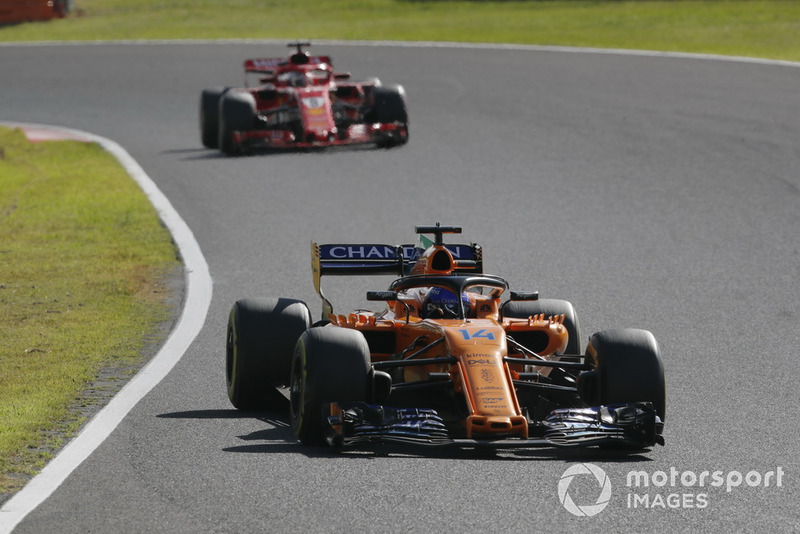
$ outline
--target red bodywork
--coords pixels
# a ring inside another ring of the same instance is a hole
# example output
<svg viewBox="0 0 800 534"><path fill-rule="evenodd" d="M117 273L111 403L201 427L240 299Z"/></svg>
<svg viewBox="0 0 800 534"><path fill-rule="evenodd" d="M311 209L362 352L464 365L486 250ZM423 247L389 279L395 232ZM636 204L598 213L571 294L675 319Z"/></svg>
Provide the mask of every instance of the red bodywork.
<svg viewBox="0 0 800 534"><path fill-rule="evenodd" d="M312 56L302 51L303 43L293 43L299 50L288 58L247 59L244 63L245 87L225 90L219 97L219 148L228 153L244 152L252 148L303 148L364 143L374 143L380 146L391 146L403 144L408 140L408 122L403 89L398 86L383 87L378 80L352 81L349 73L334 73L331 57L327 56ZM201 130L206 131L212 121L205 117L201 107Z"/></svg>
<svg viewBox="0 0 800 534"><path fill-rule="evenodd" d="M33 21L39 21L48 20L54 18L63 18L68 13L68 3L64 0L0 0L0 24L9 24Z"/></svg>

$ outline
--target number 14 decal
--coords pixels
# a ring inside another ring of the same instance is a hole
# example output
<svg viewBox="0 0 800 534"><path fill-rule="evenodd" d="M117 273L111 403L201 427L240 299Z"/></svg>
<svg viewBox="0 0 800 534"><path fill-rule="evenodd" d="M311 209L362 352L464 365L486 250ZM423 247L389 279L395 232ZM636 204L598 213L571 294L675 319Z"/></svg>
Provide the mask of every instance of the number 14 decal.
<svg viewBox="0 0 800 534"><path fill-rule="evenodd" d="M495 340L494 333L486 330L487 329L481 329L471 332L466 329L459 329L459 331L464 339L464 340L468 341L472 339L479 339L479 338L491 340Z"/></svg>

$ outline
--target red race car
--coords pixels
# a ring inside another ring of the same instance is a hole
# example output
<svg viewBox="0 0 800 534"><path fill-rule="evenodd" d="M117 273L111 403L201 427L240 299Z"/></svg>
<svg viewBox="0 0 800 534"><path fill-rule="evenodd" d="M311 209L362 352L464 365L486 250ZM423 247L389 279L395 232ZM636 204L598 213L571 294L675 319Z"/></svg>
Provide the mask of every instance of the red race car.
<svg viewBox="0 0 800 534"><path fill-rule="evenodd" d="M200 127L202 144L208 148L220 148L225 154L238 155L256 148L272 148L283 149L373 143L379 147L394 147L408 142L408 117L404 88L398 85L382 85L378 79L351 81L349 73L334 72L331 56L311 56L304 49L309 43L298 42L288 44L296 50L287 58L248 59L244 62L245 88L216 87L203 90L200 102ZM255 76L255 84L249 82Z"/></svg>

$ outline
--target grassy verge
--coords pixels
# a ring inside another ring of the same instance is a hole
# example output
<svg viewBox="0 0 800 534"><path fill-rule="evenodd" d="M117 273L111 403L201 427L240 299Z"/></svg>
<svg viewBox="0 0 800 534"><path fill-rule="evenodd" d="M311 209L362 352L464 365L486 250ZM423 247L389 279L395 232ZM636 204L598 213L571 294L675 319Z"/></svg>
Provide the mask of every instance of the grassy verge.
<svg viewBox="0 0 800 534"><path fill-rule="evenodd" d="M248 38L263 39L319 39L449 41L581 46L697 52L773 58L800 61L800 3L789 0L524 0L319 0L315 2L299 2L295 0L179 0L168 2L160 0L76 0L77 9L67 19L0 28L0 41L29 40L184 39Z"/></svg>
<svg viewBox="0 0 800 534"><path fill-rule="evenodd" d="M142 361L145 344L158 342L159 324L168 320L170 291L164 282L180 267L171 239L143 193L111 156L94 144L66 141L29 143L21 131L0 128L0 340L0 494L16 489L51 457L51 452L81 424L86 407L103 401L102 387L94 381L103 377L107 388ZM86 390L94 382L96 391Z"/></svg>

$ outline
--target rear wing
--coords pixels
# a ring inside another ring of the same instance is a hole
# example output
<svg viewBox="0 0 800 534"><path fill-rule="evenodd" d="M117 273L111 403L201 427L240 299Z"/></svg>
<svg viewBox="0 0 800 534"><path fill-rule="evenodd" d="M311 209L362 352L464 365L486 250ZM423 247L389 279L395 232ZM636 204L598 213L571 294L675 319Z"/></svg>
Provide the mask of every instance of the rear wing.
<svg viewBox="0 0 800 534"><path fill-rule="evenodd" d="M285 58L255 58L245 60L244 65L245 72L273 72L280 67L290 65L290 62ZM327 64L332 67L332 58L329 56L310 56L306 64L315 65Z"/></svg>
<svg viewBox="0 0 800 534"><path fill-rule="evenodd" d="M356 244L319 244L311 242L312 273L315 290L323 300L323 319L332 313L332 305L324 296L321 289L321 280L324 275L336 275L340 276L357 275L363 276L376 275L393 275L401 277L409 274L418 258L425 252L426 248L416 245ZM462 244L443 244L456 262L455 272L467 274L479 274L483 273L482 250L480 246L474 243L470 245Z"/></svg>

